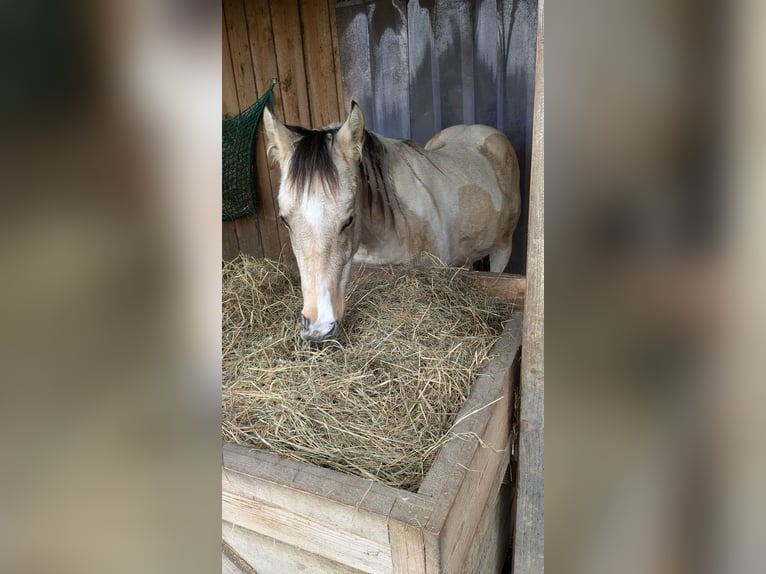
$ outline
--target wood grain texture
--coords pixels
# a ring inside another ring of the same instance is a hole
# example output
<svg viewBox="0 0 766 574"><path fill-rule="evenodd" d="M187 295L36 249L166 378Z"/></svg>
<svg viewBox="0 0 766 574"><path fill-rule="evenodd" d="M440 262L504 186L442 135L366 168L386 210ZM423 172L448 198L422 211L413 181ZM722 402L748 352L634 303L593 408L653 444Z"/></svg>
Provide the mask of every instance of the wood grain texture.
<svg viewBox="0 0 766 574"><path fill-rule="evenodd" d="M223 11L226 35L228 37L237 96L240 108L244 110L256 102L260 94L256 83L255 70L251 55L250 35L248 30L245 3L241 0L223 0ZM281 251L281 243L279 237L273 197L271 191L271 184L263 143L259 141L256 143L255 158L256 198L256 211L261 231L260 237L251 230L255 227L241 223L236 230L244 232L245 237L240 237L240 249L249 249L259 239L264 255L275 259ZM257 252L248 251L256 256Z"/></svg>
<svg viewBox="0 0 766 574"><path fill-rule="evenodd" d="M226 24L222 13L222 110L223 118L226 119L234 116L241 112L238 99L236 84L234 76L233 67Z"/></svg>
<svg viewBox="0 0 766 574"><path fill-rule="evenodd" d="M235 223L232 221L222 221L222 259L225 261L230 261L236 258L239 254L239 246Z"/></svg>
<svg viewBox="0 0 766 574"><path fill-rule="evenodd" d="M271 87L273 79L278 78L278 73L272 24L270 14L270 0L250 0L245 3L245 11L256 85L259 94L263 94ZM263 188L258 187L258 199L272 206L271 210L266 210L265 217L273 220L273 227L268 228L269 234L276 230L279 240L279 252L266 251L268 258L277 259L284 253L292 254L288 232L278 222L278 196L280 180L280 169L269 161L266 152L265 138L262 127L259 127L256 139L256 169L268 174L268 187L266 187L267 178L263 176ZM280 91L276 86L273 92L275 100L275 110L281 110L282 105Z"/></svg>
<svg viewBox="0 0 766 574"><path fill-rule="evenodd" d="M346 566L318 555L307 552L298 547L283 543L271 538L224 521L222 527L222 536L225 542L253 569L260 574L289 574L302 572L306 574L363 574L363 571Z"/></svg>
<svg viewBox="0 0 766 574"><path fill-rule="evenodd" d="M336 0L327 0L328 8L330 19L330 29L332 45L333 63L335 71L335 77L337 97L338 112L340 121L344 120L347 114L344 102L344 98L342 86L342 71L340 58L336 11Z"/></svg>
<svg viewBox="0 0 766 574"><path fill-rule="evenodd" d="M254 215L246 215L234 220L234 223L238 239L239 251L246 253L252 254L259 257L263 256L261 239Z"/></svg>
<svg viewBox="0 0 766 574"><path fill-rule="evenodd" d="M222 14L222 114L224 119L236 116L240 111L235 82L226 23ZM222 226L222 258L227 262L237 257L240 251L238 236L235 221L223 221ZM261 252L259 243L257 252Z"/></svg>
<svg viewBox="0 0 766 574"><path fill-rule="evenodd" d="M244 559L224 540L222 543L222 568L223 572L231 574L258 574L256 570Z"/></svg>
<svg viewBox="0 0 766 574"><path fill-rule="evenodd" d="M344 103L341 91L339 46L337 34L334 2L330 0L309 1L291 0L223 0L223 30L225 49L223 76L224 118L245 109L269 88L273 77L279 81L274 91L276 115L287 124L316 127L341 120L344 115ZM280 258L288 265L296 266L287 231L277 222L278 208L277 196L280 178L279 168L267 160L262 130L260 130L255 144L256 208L261 233L253 235L252 226L245 222L233 226L244 235L237 238L239 249L252 255ZM224 240L230 254L233 241L229 238ZM231 226L225 226L224 233L231 233Z"/></svg>
<svg viewBox="0 0 766 574"><path fill-rule="evenodd" d="M434 572L460 572L481 518L485 500L498 492L510 458L510 413L513 367L521 342L522 313L515 311L506 326L505 333L492 350L493 358L478 375L467 401L461 409L453 432L464 438L448 442L442 447L418 493L434 498L434 510L424 530L427 569Z"/></svg>
<svg viewBox="0 0 766 574"><path fill-rule="evenodd" d="M422 497L362 479L246 447L226 444L224 448L224 465L222 481L224 520L346 566L368 572L394 572L388 523L392 508L400 498L409 506L428 512L428 501Z"/></svg>
<svg viewBox="0 0 766 574"><path fill-rule="evenodd" d="M290 508L270 503L262 499L253 497L248 494L239 495L224 491L222 498L223 519L295 547L365 572L378 572L382 574L393 572L392 568L390 548L387 543L377 543L351 530L343 529L337 526L332 513L327 513L322 521L314 517L310 518Z"/></svg>
<svg viewBox="0 0 766 574"><path fill-rule="evenodd" d="M524 343L522 356L518 486L514 542L514 574L536 574L544 570L544 154L544 22L543 17L544 1L540 0L538 10L537 70L535 95L528 249L528 283L524 330Z"/></svg>
<svg viewBox="0 0 766 574"><path fill-rule="evenodd" d="M466 561L461 571L467 574L501 574L507 550L511 527L510 515L513 492L509 485L501 484L497 496L488 498L483 509L481 521L470 547Z"/></svg>
<svg viewBox="0 0 766 574"><path fill-rule="evenodd" d="M271 3L271 18L279 78L279 90L282 101L281 120L285 123L294 125L311 126L311 117L309 107L305 66L301 33L300 13L297 0L284 0Z"/></svg>
<svg viewBox="0 0 766 574"><path fill-rule="evenodd" d="M305 65L312 127L321 127L340 120L333 53L328 4L324 1L310 0L301 0L300 8L303 37L303 54Z"/></svg>

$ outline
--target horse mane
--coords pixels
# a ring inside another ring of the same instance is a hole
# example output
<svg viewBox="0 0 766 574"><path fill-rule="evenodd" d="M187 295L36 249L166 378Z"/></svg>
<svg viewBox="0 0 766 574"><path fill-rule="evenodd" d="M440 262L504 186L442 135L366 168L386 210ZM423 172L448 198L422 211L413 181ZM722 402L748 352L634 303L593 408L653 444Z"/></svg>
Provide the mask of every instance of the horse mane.
<svg viewBox="0 0 766 574"><path fill-rule="evenodd" d="M290 179L297 190L303 191L312 188L308 185L314 178L318 178L325 190L333 190L338 188L338 172L331 158L330 149L338 129L337 127L333 127L316 130L308 129L296 126L286 126L301 137L295 143L287 178Z"/></svg>
<svg viewBox="0 0 766 574"><path fill-rule="evenodd" d="M339 176L331 156L331 148L339 126L335 126L319 129L309 129L297 126L286 126L300 136L295 143L288 173L288 178L299 193L308 193L314 188L308 184L317 177L324 190L331 193L339 187ZM361 185L359 192L363 194L363 202L369 213L370 218L377 216L385 226L387 222L394 223L394 205L398 200L385 174L386 151L383 142L372 132L366 130L359 170Z"/></svg>
<svg viewBox="0 0 766 574"><path fill-rule="evenodd" d="M393 205L398 199L386 176L386 151L384 145L373 132L365 130L365 137L360 165L361 183L360 193L364 194L364 201L371 219L374 217L374 210L376 203L379 216L385 226L388 218L393 225L394 221L394 212Z"/></svg>

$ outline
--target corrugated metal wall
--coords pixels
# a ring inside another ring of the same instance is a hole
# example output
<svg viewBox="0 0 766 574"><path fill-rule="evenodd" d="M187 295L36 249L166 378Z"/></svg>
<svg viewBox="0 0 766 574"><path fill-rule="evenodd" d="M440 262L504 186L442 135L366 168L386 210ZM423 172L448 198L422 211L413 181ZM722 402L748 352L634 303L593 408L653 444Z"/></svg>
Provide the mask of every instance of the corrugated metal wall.
<svg viewBox="0 0 766 574"><path fill-rule="evenodd" d="M514 236L514 250L508 270L522 274L525 268L530 158L531 154L537 13L537 0L354 0L338 2L336 10L345 108L353 98L361 105L369 129L390 137L409 138L423 144L442 128L461 123L479 123L493 126L504 132L516 149L520 161L523 208L519 228Z"/></svg>

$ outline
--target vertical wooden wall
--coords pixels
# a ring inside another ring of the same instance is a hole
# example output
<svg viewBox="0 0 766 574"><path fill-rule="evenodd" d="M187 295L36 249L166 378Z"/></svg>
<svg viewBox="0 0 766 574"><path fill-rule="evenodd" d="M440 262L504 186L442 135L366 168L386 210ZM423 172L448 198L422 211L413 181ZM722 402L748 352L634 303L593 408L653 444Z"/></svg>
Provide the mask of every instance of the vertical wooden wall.
<svg viewBox="0 0 766 574"><path fill-rule="evenodd" d="M345 114L342 92L334 0L223 0L223 71L222 86L224 118L236 115L257 100L270 86L272 78L277 78L279 82L274 91L276 116L286 123L316 128L340 120ZM278 223L276 197L279 181L279 169L268 165L261 129L259 129L255 156L257 197L257 213L260 233L252 216L243 217L233 222L223 222L223 259L232 259L240 252L277 259L281 256L288 264L294 261L287 231Z"/></svg>

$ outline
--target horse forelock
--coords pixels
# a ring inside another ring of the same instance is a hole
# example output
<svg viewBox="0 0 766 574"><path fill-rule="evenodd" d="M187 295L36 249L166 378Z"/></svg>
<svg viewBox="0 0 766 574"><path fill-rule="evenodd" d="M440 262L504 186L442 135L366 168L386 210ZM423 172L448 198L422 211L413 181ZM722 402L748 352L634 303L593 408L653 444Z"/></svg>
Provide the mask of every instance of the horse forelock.
<svg viewBox="0 0 766 574"><path fill-rule="evenodd" d="M293 131L301 136L295 143L291 157L287 176L292 188L299 194L307 193L319 187L332 194L338 189L339 177L337 169L332 159L331 147L338 128L334 127L317 130L311 130L294 126L287 126ZM311 185L317 183L321 185Z"/></svg>

